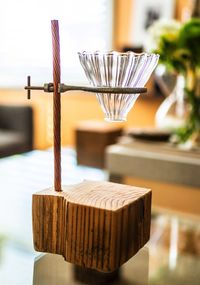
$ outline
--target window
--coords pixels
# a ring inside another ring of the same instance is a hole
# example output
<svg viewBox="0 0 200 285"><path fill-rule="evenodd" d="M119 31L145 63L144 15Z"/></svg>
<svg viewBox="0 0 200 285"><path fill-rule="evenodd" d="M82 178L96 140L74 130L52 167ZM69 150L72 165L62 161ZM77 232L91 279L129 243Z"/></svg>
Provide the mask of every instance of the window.
<svg viewBox="0 0 200 285"><path fill-rule="evenodd" d="M112 0L59 0L55 1L45 0L6 0L1 3L0 16L0 87L23 87L26 83L26 76L30 74L32 77L32 84L34 85L52 81L52 49L51 30L50 19L59 19L60 31L61 59L62 75L62 83L80 83L86 80L79 62L77 51L88 50L110 50L112 46Z"/></svg>

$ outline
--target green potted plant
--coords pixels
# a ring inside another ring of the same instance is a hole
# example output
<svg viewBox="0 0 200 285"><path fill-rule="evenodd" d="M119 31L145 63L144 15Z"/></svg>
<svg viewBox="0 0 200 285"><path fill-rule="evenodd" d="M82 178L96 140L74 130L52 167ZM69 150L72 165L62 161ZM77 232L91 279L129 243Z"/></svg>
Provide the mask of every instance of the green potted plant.
<svg viewBox="0 0 200 285"><path fill-rule="evenodd" d="M152 50L160 55L160 63L164 64L168 71L177 74L177 85L175 91L181 92L180 84L184 89L184 95L187 102L187 115L183 124L178 125L175 129L176 139L177 143L184 143L189 142L189 146L200 145L200 44L200 18L193 18L182 24L174 20L168 21L164 21L160 20L154 23L149 29L149 33L151 41L150 45ZM183 102L182 98L179 103Z"/></svg>

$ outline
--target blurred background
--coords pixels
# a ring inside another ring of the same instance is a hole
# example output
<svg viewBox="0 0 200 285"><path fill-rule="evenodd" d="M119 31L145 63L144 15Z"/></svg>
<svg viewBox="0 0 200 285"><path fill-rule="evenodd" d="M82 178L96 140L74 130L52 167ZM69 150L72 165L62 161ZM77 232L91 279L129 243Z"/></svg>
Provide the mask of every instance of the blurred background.
<svg viewBox="0 0 200 285"><path fill-rule="evenodd" d="M0 14L0 35L1 39L0 54L0 104L28 104L32 106L34 111L34 148L44 149L52 145L52 97L41 92L33 96L31 101L26 100L23 88L26 83L26 75L32 75L32 85L41 84L52 81L52 71L50 19L55 18L60 20L62 79L63 83L88 83L78 60L77 52L85 50L116 50L121 51L128 50L141 51L145 44L147 29L157 18L173 18L182 21L188 20L193 13L195 1L189 0L175 0L159 1L147 0L143 1L131 0L123 0L108 1L102 0L94 1L58 1L53 4L46 1L39 1L21 0L17 2L13 0L9 0L2 4ZM72 96L63 96L63 103L62 107L63 131L62 141L64 145L74 145L74 138L73 129L77 122L86 119L103 119L103 116L94 96L76 94ZM130 113L125 126L138 126L153 125L155 113L163 98L154 88L154 83L151 79L148 85L148 96L144 95L137 101L135 107ZM82 100L87 102L83 107Z"/></svg>
<svg viewBox="0 0 200 285"><path fill-rule="evenodd" d="M193 15L199 16L199 1L191 0L97 0L49 1L33 0L8 0L1 3L0 18L0 36L1 40L0 49L0 105L19 106L29 106L30 108L26 115L22 116L19 123L19 128L24 127L27 138L24 147L11 146L8 152L0 152L1 156L5 156L30 149L46 149L52 146L53 129L52 114L52 95L37 91L33 92L31 100L27 100L24 88L26 84L26 75L32 75L32 85L37 85L52 81L52 56L50 20L54 18L59 20L60 24L62 83L88 84L78 59L77 52L85 50L112 50L123 51L132 50L138 52L143 51L147 38L147 28L156 20L161 18L170 19L175 19L181 22L185 22ZM87 120L103 120L103 114L95 97L88 94L81 94L77 91L62 96L62 146L75 147L75 131L79 122ZM154 198L153 202L157 205L192 213L200 214L199 203L199 192L195 189L184 186L178 186L163 184L152 181L132 180L127 178L127 183L149 187L154 189ZM165 90L153 74L147 85L148 91L147 95L141 95L133 108L129 113L127 122L119 124L125 130L131 127L153 127L155 123L155 114L166 95ZM0 133L0 141L4 142L6 125L16 124L20 117L13 112L6 110L0 121L3 125L0 129L5 130ZM7 146L13 139L12 134L5 142ZM179 197L181 201L177 206L175 197ZM7 119L5 114L9 114ZM162 196L160 193L162 187Z"/></svg>

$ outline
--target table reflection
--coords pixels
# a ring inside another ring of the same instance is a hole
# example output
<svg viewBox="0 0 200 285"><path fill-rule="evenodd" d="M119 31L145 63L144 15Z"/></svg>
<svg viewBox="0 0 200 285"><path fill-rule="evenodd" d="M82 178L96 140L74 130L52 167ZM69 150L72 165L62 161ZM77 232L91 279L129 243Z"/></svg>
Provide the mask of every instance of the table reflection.
<svg viewBox="0 0 200 285"><path fill-rule="evenodd" d="M95 270L87 269L82 268L78 266L75 266L65 261L62 256L50 254L46 254L39 257L35 259L34 268L33 285L44 285L46 284L51 285L55 284L60 285L64 285L68 284L72 285L79 284L93 284L97 285L106 284L119 284L127 285L131 284L140 285L148 285L149 258L149 251L147 247L144 247L132 258L118 270L111 273L102 273Z"/></svg>
<svg viewBox="0 0 200 285"><path fill-rule="evenodd" d="M176 285L200 285L200 222L199 217L190 217L182 215L176 216L178 215L160 214L162 213L153 215L151 230L151 238L149 244L149 254L150 258L149 275L149 285L167 285L171 284Z"/></svg>
<svg viewBox="0 0 200 285"><path fill-rule="evenodd" d="M51 285L56 284L60 285L69 284L104 284L143 285L147 284L152 285L200 285L200 228L199 219L192 219L180 216L159 213L153 215L152 219L151 234L151 238L147 246L142 249L116 272L109 274L105 274L99 273L93 270L88 270L77 267L64 261L63 257L56 255L48 254L41 256L35 260L34 269L33 285Z"/></svg>

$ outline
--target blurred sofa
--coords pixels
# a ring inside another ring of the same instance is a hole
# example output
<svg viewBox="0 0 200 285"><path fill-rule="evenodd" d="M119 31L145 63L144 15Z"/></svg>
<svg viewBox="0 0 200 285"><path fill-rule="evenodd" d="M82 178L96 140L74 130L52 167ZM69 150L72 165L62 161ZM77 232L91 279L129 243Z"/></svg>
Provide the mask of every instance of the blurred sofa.
<svg viewBox="0 0 200 285"><path fill-rule="evenodd" d="M3 157L15 154L26 152L32 150L33 146L33 109L29 106L24 106L0 105L0 157Z"/></svg>

